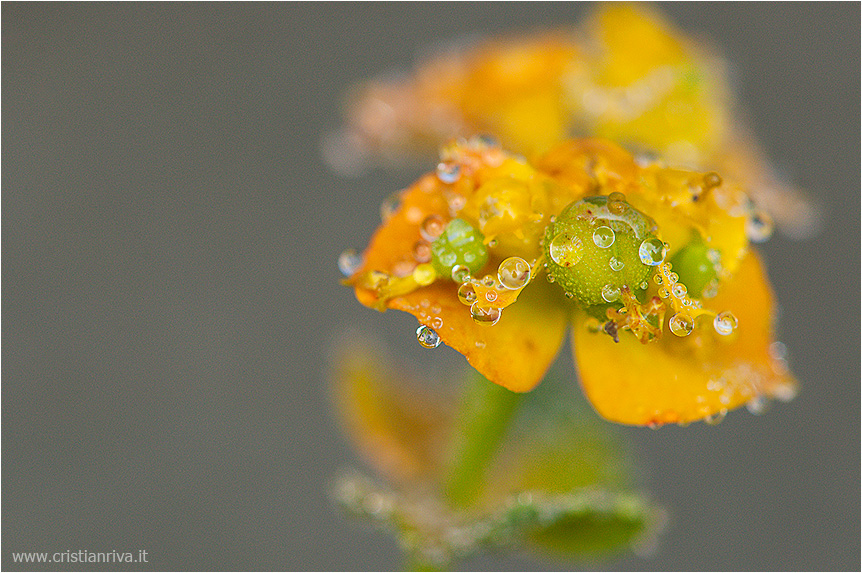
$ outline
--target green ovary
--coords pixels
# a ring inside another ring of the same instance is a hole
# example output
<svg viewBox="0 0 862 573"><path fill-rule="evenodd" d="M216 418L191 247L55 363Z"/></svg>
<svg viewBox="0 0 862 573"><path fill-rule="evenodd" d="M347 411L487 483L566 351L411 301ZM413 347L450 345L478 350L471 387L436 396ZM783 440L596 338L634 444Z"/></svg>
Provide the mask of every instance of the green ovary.
<svg viewBox="0 0 862 573"><path fill-rule="evenodd" d="M628 286L633 292L638 291L664 257L664 245L656 238L654 221L624 201L624 197L612 198L601 196L588 198L569 205L545 231L544 246L548 271L553 280L585 308L619 304L621 287ZM659 245L656 257L654 245ZM646 256L647 252L652 253L651 257Z"/></svg>

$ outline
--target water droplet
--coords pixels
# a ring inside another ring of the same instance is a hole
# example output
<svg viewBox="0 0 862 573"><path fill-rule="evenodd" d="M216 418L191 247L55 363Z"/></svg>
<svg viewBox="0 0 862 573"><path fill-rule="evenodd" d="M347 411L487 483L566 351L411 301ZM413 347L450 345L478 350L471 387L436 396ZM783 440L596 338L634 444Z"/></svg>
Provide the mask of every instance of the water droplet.
<svg viewBox="0 0 862 573"><path fill-rule="evenodd" d="M679 299L683 299L687 293L687 289L685 285L681 283L677 283L672 286L672 292L675 297Z"/></svg>
<svg viewBox="0 0 862 573"><path fill-rule="evenodd" d="M556 235L551 241L549 248L549 253L552 260L558 265L565 267L570 267L576 265L583 258L583 244L580 238L574 235L564 232Z"/></svg>
<svg viewBox="0 0 862 573"><path fill-rule="evenodd" d="M428 286L436 280L436 272L432 264L424 263L417 266L412 273L413 279L421 286Z"/></svg>
<svg viewBox="0 0 862 573"><path fill-rule="evenodd" d="M470 270L467 266L461 265L457 265L452 267L451 274L451 278L457 283L467 283L470 279Z"/></svg>
<svg viewBox="0 0 862 573"><path fill-rule="evenodd" d="M489 275L487 275L482 279L482 283L485 287L489 288L493 288L495 286L496 282L493 276Z"/></svg>
<svg viewBox="0 0 862 573"><path fill-rule="evenodd" d="M668 275L668 279L671 284L676 284L679 280L679 276L676 272L672 272Z"/></svg>
<svg viewBox="0 0 862 573"><path fill-rule="evenodd" d="M605 284L602 289L602 298L607 302L613 302L619 299L621 292L619 286L609 285L611 284Z"/></svg>
<svg viewBox="0 0 862 573"><path fill-rule="evenodd" d="M608 248L615 242L615 233L609 226L599 226L593 233L593 242L600 248Z"/></svg>
<svg viewBox="0 0 862 573"><path fill-rule="evenodd" d="M471 282L466 282L460 286L458 290L458 297L461 303L469 306L476 302L478 297L476 292Z"/></svg>
<svg viewBox="0 0 862 573"><path fill-rule="evenodd" d="M487 243L488 248L493 248L497 247L498 243L497 239L492 239Z"/></svg>
<svg viewBox="0 0 862 573"><path fill-rule="evenodd" d="M721 423L725 418L727 414L727 410L723 408L712 415L706 416L704 419L704 423L711 425L717 425Z"/></svg>
<svg viewBox="0 0 862 573"><path fill-rule="evenodd" d="M338 266L340 271L344 276L349 277L353 275L360 267L362 263L362 258L354 249L347 249L341 253L338 259Z"/></svg>
<svg viewBox="0 0 862 573"><path fill-rule="evenodd" d="M639 286L640 289L645 290L649 287L649 285L648 281L644 280Z"/></svg>
<svg viewBox="0 0 862 573"><path fill-rule="evenodd" d="M453 216L466 206L466 199L463 195L457 194L451 194L447 199L447 203L449 207L450 212Z"/></svg>
<svg viewBox="0 0 862 573"><path fill-rule="evenodd" d="M747 218L745 229L749 240L756 243L764 242L770 238L774 229L774 224L771 217L765 211L756 210Z"/></svg>
<svg viewBox="0 0 862 573"><path fill-rule="evenodd" d="M718 314L713 320L714 327L717 333L724 336L731 334L738 326L738 320L730 311L725 311Z"/></svg>
<svg viewBox="0 0 862 573"><path fill-rule="evenodd" d="M640 244L638 253L641 261L644 265L653 266L657 266L664 262L666 250L664 243L657 238L653 237L645 240Z"/></svg>
<svg viewBox="0 0 862 573"><path fill-rule="evenodd" d="M663 279L662 275L658 274L657 273L654 277L654 282L658 285L664 284L663 283Z"/></svg>
<svg viewBox="0 0 862 573"><path fill-rule="evenodd" d="M388 221L389 218L397 212L401 205L401 192L394 192L384 199L380 208L381 218L384 223Z"/></svg>
<svg viewBox="0 0 862 573"><path fill-rule="evenodd" d="M479 324L491 326L497 323L501 317L502 311L500 308L494 307L483 308L478 305L478 303L474 303L471 308L471 314L474 321Z"/></svg>
<svg viewBox="0 0 862 573"><path fill-rule="evenodd" d="M461 177L461 168L457 163L449 161L450 162L442 162L438 164L436 171L437 178L442 182L448 184L456 182Z"/></svg>
<svg viewBox="0 0 862 573"><path fill-rule="evenodd" d="M694 327L694 321L690 315L683 313L677 313L670 318L669 325L671 331L675 336L684 337L690 335Z"/></svg>
<svg viewBox="0 0 862 573"><path fill-rule="evenodd" d="M764 413L768 409L769 403L768 399L762 395L757 395L751 399L745 404L749 412L755 415L759 415Z"/></svg>
<svg viewBox="0 0 862 573"><path fill-rule="evenodd" d="M707 283L702 292L702 297L707 299L714 298L718 293L718 289L719 283L717 279L713 279L708 283Z"/></svg>
<svg viewBox="0 0 862 573"><path fill-rule="evenodd" d="M497 300L498 296L497 292L494 290L488 290L485 295L486 300L491 303L495 302Z"/></svg>
<svg viewBox="0 0 862 573"><path fill-rule="evenodd" d="M420 240L413 246L413 256L416 261L420 263L426 263L430 261L432 257L431 245L426 241Z"/></svg>
<svg viewBox="0 0 862 573"><path fill-rule="evenodd" d="M443 326L443 320L441 317L437 316L431 320L431 327L436 330L440 330Z"/></svg>
<svg viewBox="0 0 862 573"><path fill-rule="evenodd" d="M717 187L722 184L722 179L720 175L714 172L709 172L703 175L703 184L705 188L709 189Z"/></svg>
<svg viewBox="0 0 862 573"><path fill-rule="evenodd" d="M503 287L514 290L520 289L529 283L531 278L531 269L527 261L519 257L509 257L502 262L498 268L498 280Z"/></svg>
<svg viewBox="0 0 862 573"><path fill-rule="evenodd" d="M669 292L665 287L661 287L658 291L660 298L666 298L668 297L670 293Z"/></svg>
<svg viewBox="0 0 862 573"><path fill-rule="evenodd" d="M625 266L623 261L614 256L610 258L609 263L610 268L614 271L621 271Z"/></svg>
<svg viewBox="0 0 862 573"><path fill-rule="evenodd" d="M771 357L776 360L786 360L787 356L787 348L785 344L779 341L775 341L769 346L768 351Z"/></svg>
<svg viewBox="0 0 862 573"><path fill-rule="evenodd" d="M484 349L486 347L486 343L485 342L481 340L477 340L475 343L475 347L480 349Z"/></svg>
<svg viewBox="0 0 862 573"><path fill-rule="evenodd" d="M442 342L436 331L430 327L425 325L420 325L416 331L416 335L417 339L422 346L426 348L437 348Z"/></svg>
<svg viewBox="0 0 862 573"><path fill-rule="evenodd" d="M439 215L433 214L426 217L423 221L420 227L420 234L422 238L429 242L432 242L442 234L446 227L446 221Z"/></svg>

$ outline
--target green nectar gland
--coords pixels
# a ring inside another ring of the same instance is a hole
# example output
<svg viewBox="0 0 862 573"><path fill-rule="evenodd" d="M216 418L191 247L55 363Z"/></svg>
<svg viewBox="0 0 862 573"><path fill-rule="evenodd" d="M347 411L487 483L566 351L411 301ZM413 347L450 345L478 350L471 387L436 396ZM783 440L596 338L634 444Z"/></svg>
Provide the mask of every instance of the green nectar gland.
<svg viewBox="0 0 862 573"><path fill-rule="evenodd" d="M619 306L622 286L627 286L634 292L647 288L646 282L656 266L664 262L666 247L655 235L657 228L653 220L627 203L622 193L613 193L609 196L590 197L567 206L545 230L544 247L550 278L564 289L569 297L577 299L584 308L609 305Z"/></svg>

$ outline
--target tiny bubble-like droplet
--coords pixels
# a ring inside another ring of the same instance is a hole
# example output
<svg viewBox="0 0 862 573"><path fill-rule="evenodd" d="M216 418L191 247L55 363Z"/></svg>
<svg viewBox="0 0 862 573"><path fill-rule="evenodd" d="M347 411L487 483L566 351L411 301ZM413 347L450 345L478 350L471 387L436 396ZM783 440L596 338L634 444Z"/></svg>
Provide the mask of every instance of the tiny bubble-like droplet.
<svg viewBox="0 0 862 573"><path fill-rule="evenodd" d="M560 266L569 267L576 265L583 258L583 244L580 238L572 234L563 232L556 235L551 241L549 248L549 254L554 263Z"/></svg>
<svg viewBox="0 0 862 573"><path fill-rule="evenodd" d="M619 299L621 294L620 287L608 284L605 284L602 289L602 298L607 302L613 302Z"/></svg>
<svg viewBox="0 0 862 573"><path fill-rule="evenodd" d="M440 330L443 326L443 320L441 317L437 316L431 320L431 327L436 330Z"/></svg>
<svg viewBox="0 0 862 573"><path fill-rule="evenodd" d="M717 333L724 336L730 335L738 326L738 320L730 311L723 311L714 318L713 324Z"/></svg>
<svg viewBox="0 0 862 573"><path fill-rule="evenodd" d="M476 292L473 286L470 282L466 282L460 286L458 290L458 298L461 303L469 306L473 305L476 301L478 297Z"/></svg>
<svg viewBox="0 0 862 573"><path fill-rule="evenodd" d="M694 321L690 315L683 313L677 313L670 318L669 325L671 331L675 336L684 337L690 335L694 327Z"/></svg>
<svg viewBox="0 0 862 573"><path fill-rule="evenodd" d="M360 255L358 255L356 251L352 249L347 249L341 253L338 259L338 266L340 271L344 276L349 277L353 275L358 270L362 263L362 259Z"/></svg>
<svg viewBox="0 0 862 573"><path fill-rule="evenodd" d="M426 348L437 348L442 342L436 331L431 327L424 325L420 325L416 331L416 336L419 343Z"/></svg>
<svg viewBox="0 0 862 573"><path fill-rule="evenodd" d="M593 242L600 248L608 248L613 245L615 238L615 233L609 226L599 226L593 233Z"/></svg>
<svg viewBox="0 0 862 573"><path fill-rule="evenodd" d="M507 289L516 290L521 288L530 282L531 276L531 269L529 263L525 260L519 257L509 257L500 264L498 270L498 279L501 285Z"/></svg>
<svg viewBox="0 0 862 573"><path fill-rule="evenodd" d="M681 283L675 283L672 288L672 292L675 297L679 299L683 299L687 293L687 289L685 285Z"/></svg>
<svg viewBox="0 0 862 573"><path fill-rule="evenodd" d="M745 227L746 233L750 241L757 243L764 242L770 238L774 229L774 224L771 217L765 211L756 210L747 219Z"/></svg>
<svg viewBox="0 0 862 573"><path fill-rule="evenodd" d="M426 263L430 261L432 257L431 244L424 240L420 240L415 243L413 249L413 256L416 261L420 263Z"/></svg>
<svg viewBox="0 0 862 573"><path fill-rule="evenodd" d="M464 283L470 281L470 270L467 266L461 265L456 265L452 267L451 278L457 283Z"/></svg>
<svg viewBox="0 0 862 573"><path fill-rule="evenodd" d="M498 322L502 313L502 309L495 307L490 307L484 308L480 307L478 303L474 303L471 308L471 314L474 321L479 324L488 326L492 326Z"/></svg>
<svg viewBox="0 0 862 573"><path fill-rule="evenodd" d="M656 237L646 239L640 244L638 253L641 261L644 265L651 266L659 266L665 259L666 248L663 242Z"/></svg>
<svg viewBox="0 0 862 573"><path fill-rule="evenodd" d="M442 234L446 227L446 221L439 215L433 214L426 217L421 224L420 229L420 234L422 238L429 242L433 242L438 237Z"/></svg>
<svg viewBox="0 0 862 573"><path fill-rule="evenodd" d="M394 192L387 197L381 204L380 209L381 218L384 223L388 221L389 218L397 212L401 205L401 192Z"/></svg>
<svg viewBox="0 0 862 573"><path fill-rule="evenodd" d="M625 266L623 261L618 258L614 256L610 258L609 263L610 268L614 271L621 271Z"/></svg>
<svg viewBox="0 0 862 573"><path fill-rule="evenodd" d="M460 179L461 173L460 165L454 162L442 162L437 165L436 172L437 178L442 182L448 184L454 183Z"/></svg>

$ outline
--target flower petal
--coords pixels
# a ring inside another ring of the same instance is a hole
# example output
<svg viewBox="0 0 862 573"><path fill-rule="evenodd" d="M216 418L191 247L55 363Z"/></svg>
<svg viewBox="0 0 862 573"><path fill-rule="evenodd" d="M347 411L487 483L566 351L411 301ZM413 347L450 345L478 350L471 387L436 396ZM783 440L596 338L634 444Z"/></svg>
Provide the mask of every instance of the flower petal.
<svg viewBox="0 0 862 573"><path fill-rule="evenodd" d="M732 310L740 324L731 336L719 336L708 322L699 324L691 335L681 338L668 334L654 343L642 344L625 332L615 344L610 336L590 333L585 325L585 318L580 316L574 330L573 348L584 392L598 413L610 421L633 425L660 425L668 423L685 423L723 415L729 410L750 402L755 405L766 396L787 400L794 396L796 383L781 358L773 356L773 296L764 270L758 256L751 251L742 261L736 275L723 286L719 295L709 301L711 308Z"/></svg>
<svg viewBox="0 0 862 573"><path fill-rule="evenodd" d="M407 311L417 317L421 323L432 327L446 344L465 356L470 364L487 379L514 392L525 392L531 390L541 381L562 344L569 315L566 305L562 304L558 293L548 292L550 286L544 281L537 281L525 288L517 302L503 310L501 319L493 326L480 325L473 320L469 309L458 301L455 283L439 282L406 295L392 299L391 308Z"/></svg>

